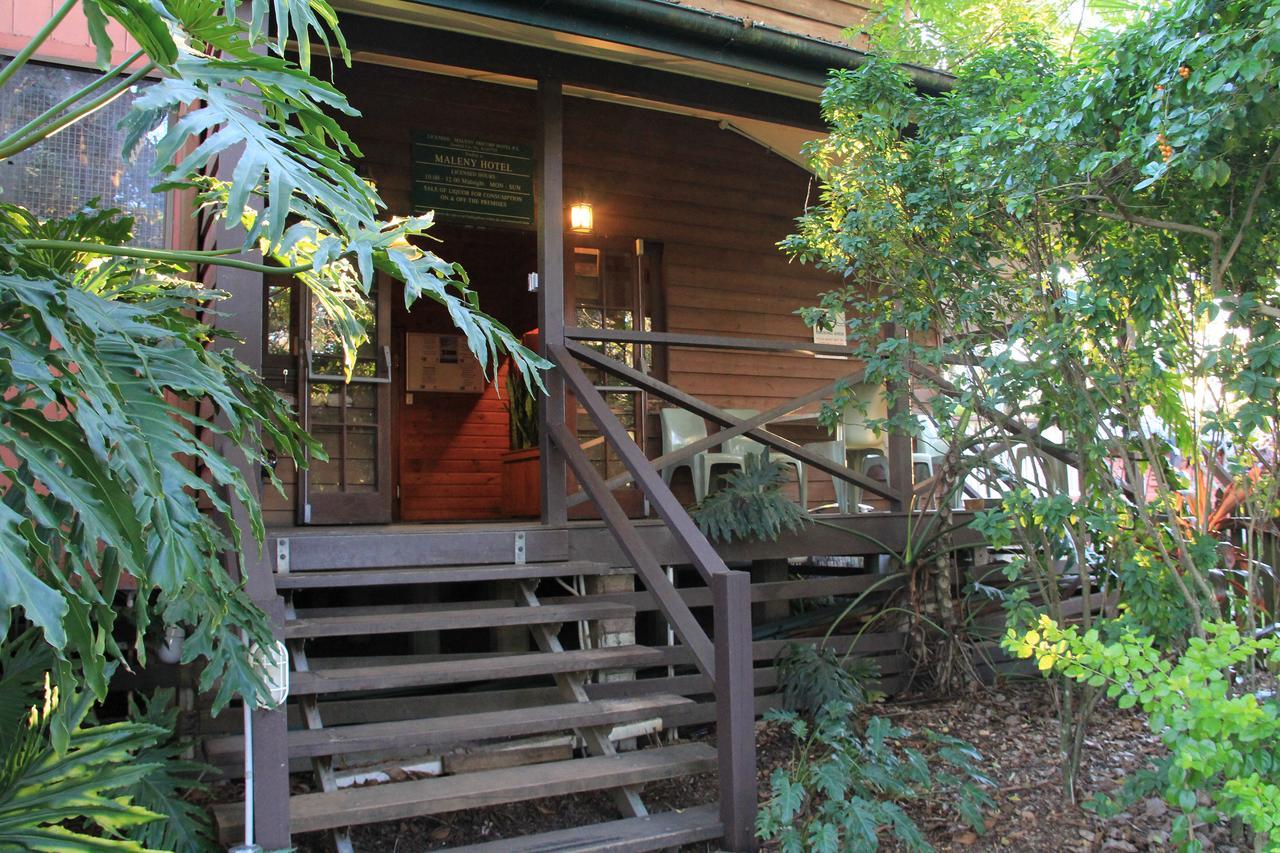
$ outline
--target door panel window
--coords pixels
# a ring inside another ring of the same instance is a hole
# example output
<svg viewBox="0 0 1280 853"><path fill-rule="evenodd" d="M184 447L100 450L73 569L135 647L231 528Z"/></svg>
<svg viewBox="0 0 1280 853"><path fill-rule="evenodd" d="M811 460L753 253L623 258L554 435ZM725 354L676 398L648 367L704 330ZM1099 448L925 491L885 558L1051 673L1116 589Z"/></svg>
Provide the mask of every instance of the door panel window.
<svg viewBox="0 0 1280 853"><path fill-rule="evenodd" d="M390 416L390 365L385 297L375 285L363 305L368 339L358 350L350 381L343 381L343 351L338 334L322 308L311 300L306 312L307 327L304 331L304 360L307 409L304 422L326 451L329 460L314 460L306 478L304 520L313 523L367 523L391 520L391 481L388 431Z"/></svg>

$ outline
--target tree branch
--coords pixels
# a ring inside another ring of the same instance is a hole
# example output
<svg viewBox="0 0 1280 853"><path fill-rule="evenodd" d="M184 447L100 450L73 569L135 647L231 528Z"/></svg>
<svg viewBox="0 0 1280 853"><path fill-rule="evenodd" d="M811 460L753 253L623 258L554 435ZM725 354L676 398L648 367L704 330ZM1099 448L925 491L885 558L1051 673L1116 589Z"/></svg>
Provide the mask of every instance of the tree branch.
<svg viewBox="0 0 1280 853"><path fill-rule="evenodd" d="M1231 244L1223 256L1216 272L1216 277L1220 282L1234 255L1242 244L1246 230L1254 215L1258 201L1264 189L1271 170L1280 160L1280 145L1278 145L1263 168L1256 181L1240 224Z"/></svg>
<svg viewBox="0 0 1280 853"><path fill-rule="evenodd" d="M1205 237L1215 242L1221 242L1222 234L1212 229L1197 225L1165 220L1160 220L1130 213L1126 211L1117 212L1105 211L1095 207L1089 207L1087 211L1102 218L1153 228L1194 234Z"/></svg>

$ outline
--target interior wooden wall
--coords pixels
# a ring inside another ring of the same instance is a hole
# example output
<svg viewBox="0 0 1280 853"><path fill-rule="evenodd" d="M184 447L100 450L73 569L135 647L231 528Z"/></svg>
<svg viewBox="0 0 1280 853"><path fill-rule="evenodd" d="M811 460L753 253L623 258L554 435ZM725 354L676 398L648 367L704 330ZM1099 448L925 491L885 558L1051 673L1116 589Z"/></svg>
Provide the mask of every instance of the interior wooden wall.
<svg viewBox="0 0 1280 853"><path fill-rule="evenodd" d="M403 389L405 370L398 370L394 396L399 436L393 431L393 467L398 468L400 488L399 517L404 521L490 519L503 516L502 457L510 449L506 383L507 366L503 363L496 380L481 394L413 393L412 404ZM448 259L462 264L482 294L482 306L519 335L536 325L536 295L528 292L524 275L536 268L536 246L533 233L439 226L444 243L440 251ZM393 349L403 365L404 332L450 333L456 331L442 309L423 303L406 312L402 299L393 304Z"/></svg>
<svg viewBox="0 0 1280 853"><path fill-rule="evenodd" d="M776 248L814 190L808 172L710 120L570 98L565 109L565 168L566 202L585 192L593 201L599 234L661 242L668 331L805 341L812 336L794 311L812 303L834 280L787 260ZM335 80L364 115L344 122L366 155L366 166L393 214L409 213L411 141L415 133L428 131L532 145L537 123L533 92L371 65L358 65ZM506 413L493 388L482 397L436 394L407 407L400 387L394 395L403 433L400 438L401 516L404 520L482 519L499 516L499 457L507 448ZM673 348L668 359L670 382L719 406L764 409L851 370L851 363L797 356ZM462 261L472 273L484 307L520 331L536 322L527 315L534 301L522 282L487 280L482 268L495 260L475 251L486 231L440 227L446 242L433 248L443 257ZM404 329L448 331L443 310L427 304L408 314L397 307L393 340L402 361ZM815 500L830 499L824 483L815 489Z"/></svg>

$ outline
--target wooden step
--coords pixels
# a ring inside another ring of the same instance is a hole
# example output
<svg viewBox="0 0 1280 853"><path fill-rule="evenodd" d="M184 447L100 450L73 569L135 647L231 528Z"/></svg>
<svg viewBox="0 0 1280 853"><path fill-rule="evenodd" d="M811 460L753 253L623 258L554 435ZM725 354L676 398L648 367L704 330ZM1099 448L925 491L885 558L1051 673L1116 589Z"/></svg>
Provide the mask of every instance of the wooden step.
<svg viewBox="0 0 1280 853"><path fill-rule="evenodd" d="M668 812L522 837L447 849L452 853L640 853L719 839L723 833L718 804L692 807L681 812Z"/></svg>
<svg viewBox="0 0 1280 853"><path fill-rule="evenodd" d="M290 758L324 756L388 750L432 750L493 739L546 733L581 727L614 725L659 717L674 707L694 704L689 699L671 694L660 694L651 696L538 706L527 708L449 716L341 726L312 730L303 729L288 732ZM237 735L207 739L205 743L209 761L230 763L243 754L243 738Z"/></svg>
<svg viewBox="0 0 1280 853"><path fill-rule="evenodd" d="M527 562L565 561L569 559L569 537L567 528L549 528L531 521L518 523L474 524L411 524L386 527L311 527L272 531L267 541L267 553L278 554L279 540L287 540L290 571L373 569L397 567L498 564L512 561L516 552L517 538L523 534Z"/></svg>
<svg viewBox="0 0 1280 853"><path fill-rule="evenodd" d="M358 607L351 607L352 615L302 618L286 621L284 629L286 639L344 636L362 636L393 633L549 624L606 619L630 618L634 616L634 608L624 605L585 601L576 603L534 607L501 606L459 610L432 609L390 613L381 612L361 613Z"/></svg>
<svg viewBox="0 0 1280 853"><path fill-rule="evenodd" d="M429 566L398 568L379 568L348 570L320 570L298 571L275 575L276 589L310 589L438 583L453 583L534 579L588 575L631 574L633 569L611 566L607 563L584 561L563 561L541 563L464 566Z"/></svg>
<svg viewBox="0 0 1280 853"><path fill-rule="evenodd" d="M633 645L586 650L508 655L408 664L391 664L355 668L323 669L291 673L290 695L311 695L478 682L571 672L586 672L604 669L626 669L657 665L663 658L656 649Z"/></svg>
<svg viewBox="0 0 1280 853"><path fill-rule="evenodd" d="M289 798L290 830L295 834L455 811L470 808L642 784L716 769L716 749L701 743L690 743L677 746L511 768L298 795ZM238 803L213 807L222 841L228 844L243 834L243 805Z"/></svg>

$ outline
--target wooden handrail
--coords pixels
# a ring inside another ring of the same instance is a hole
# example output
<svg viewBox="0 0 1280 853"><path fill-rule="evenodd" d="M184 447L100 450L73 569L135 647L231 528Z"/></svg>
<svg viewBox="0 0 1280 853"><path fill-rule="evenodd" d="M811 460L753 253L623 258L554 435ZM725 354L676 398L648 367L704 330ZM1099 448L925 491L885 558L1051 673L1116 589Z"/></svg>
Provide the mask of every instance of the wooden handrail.
<svg viewBox="0 0 1280 853"><path fill-rule="evenodd" d="M549 437L595 502L609 530L702 670L712 681L717 707L717 744L721 823L724 831L723 844L726 850L745 851L755 849L754 828L757 803L750 575L729 569L677 499L563 344L547 342L546 353L610 446L614 449L710 587L713 601L714 639L712 643L642 537L578 442L575 434L565 423L551 423Z"/></svg>
<svg viewBox="0 0 1280 853"><path fill-rule="evenodd" d="M741 425L742 421L727 412L581 344L569 342L563 346L567 352L601 369L627 380L668 401L713 421L723 427L731 428ZM789 455L833 476L850 482L865 490L903 506L908 505L911 487L900 490L884 483L861 475L841 463L819 455L795 443L758 428L744 429L742 433L782 453Z"/></svg>
<svg viewBox="0 0 1280 853"><path fill-rule="evenodd" d="M587 328L574 326L565 328L565 338L574 341L609 342L677 346L696 348L728 349L763 352L787 352L812 355L852 356L853 352L851 346L771 339L739 338L709 335L633 330Z"/></svg>
<svg viewBox="0 0 1280 853"><path fill-rule="evenodd" d="M700 670L715 681L715 658L712 643L676 589L670 582L660 563L604 482L594 465L577 444L576 438L565 424L555 424L550 435L564 454L567 462L598 507L607 526L657 602L662 612L685 645L689 647Z"/></svg>
<svg viewBox="0 0 1280 853"><path fill-rule="evenodd" d="M729 571L722 559L701 533L652 464L602 398L577 362L564 346L550 344L547 348L548 357L557 365L578 401L588 412L630 472L635 481L649 497L651 503L682 545L705 581L709 584L712 575Z"/></svg>

